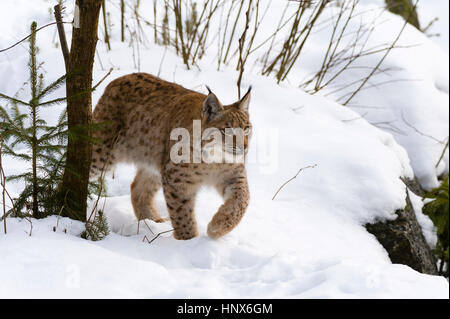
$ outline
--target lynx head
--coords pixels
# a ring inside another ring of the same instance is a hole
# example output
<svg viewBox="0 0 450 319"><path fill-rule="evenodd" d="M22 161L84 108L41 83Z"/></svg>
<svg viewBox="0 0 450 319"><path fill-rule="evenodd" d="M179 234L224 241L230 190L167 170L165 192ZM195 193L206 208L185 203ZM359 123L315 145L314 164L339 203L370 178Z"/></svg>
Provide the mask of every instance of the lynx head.
<svg viewBox="0 0 450 319"><path fill-rule="evenodd" d="M230 105L223 105L214 93L208 88L209 94L203 103L202 120L202 126L206 134L211 136L220 132L221 136L220 140L224 143L210 143L205 146L207 149L211 149L220 147L220 151L226 154L237 156L244 156L247 154L252 131L252 126L249 117L249 107L251 96L251 86L248 91L242 99L237 102ZM213 140L217 142L217 137Z"/></svg>

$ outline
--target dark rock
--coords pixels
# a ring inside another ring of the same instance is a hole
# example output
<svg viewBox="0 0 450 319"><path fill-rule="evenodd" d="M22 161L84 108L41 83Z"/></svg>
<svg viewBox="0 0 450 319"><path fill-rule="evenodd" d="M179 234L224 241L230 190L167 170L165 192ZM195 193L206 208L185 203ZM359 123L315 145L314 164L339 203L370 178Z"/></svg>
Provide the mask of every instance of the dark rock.
<svg viewBox="0 0 450 319"><path fill-rule="evenodd" d="M407 191L407 205L404 210L396 212L398 218L393 221L383 221L372 224L364 225L369 233L373 234L388 253L391 261L396 264L402 264L407 265L416 270L422 273L433 275L438 275L435 256L424 238L421 228L417 221L415 213L409 195L409 191Z"/></svg>
<svg viewBox="0 0 450 319"><path fill-rule="evenodd" d="M423 196L425 193L417 178L415 176L414 179L404 178L402 178L402 180L408 188L411 191L418 196L423 197Z"/></svg>

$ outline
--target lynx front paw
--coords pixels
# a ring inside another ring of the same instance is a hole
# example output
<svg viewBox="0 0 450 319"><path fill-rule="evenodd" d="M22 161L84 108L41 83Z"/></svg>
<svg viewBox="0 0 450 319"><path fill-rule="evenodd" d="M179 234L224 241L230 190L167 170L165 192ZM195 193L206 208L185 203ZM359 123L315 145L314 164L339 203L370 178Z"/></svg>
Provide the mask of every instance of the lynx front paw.
<svg viewBox="0 0 450 319"><path fill-rule="evenodd" d="M218 232L216 227L212 225L212 223L211 222L208 226L207 232L209 237L213 239L217 239L221 237L220 233Z"/></svg>
<svg viewBox="0 0 450 319"><path fill-rule="evenodd" d="M227 227L226 223L223 221L218 220L220 219L212 219L214 220L210 222L208 226L207 232L209 237L213 239L217 239L225 235L230 231L231 231L230 227Z"/></svg>

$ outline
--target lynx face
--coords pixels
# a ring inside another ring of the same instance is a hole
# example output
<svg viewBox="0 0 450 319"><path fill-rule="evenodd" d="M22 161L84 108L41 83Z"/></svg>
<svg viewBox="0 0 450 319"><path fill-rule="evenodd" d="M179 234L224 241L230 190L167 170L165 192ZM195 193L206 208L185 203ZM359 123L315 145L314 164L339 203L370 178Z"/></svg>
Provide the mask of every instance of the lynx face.
<svg viewBox="0 0 450 319"><path fill-rule="evenodd" d="M211 91L204 103L202 116L204 124L206 124L206 135L211 137L211 140L206 139L203 149L204 153L209 154L210 158L217 157L217 162L224 158L225 162L236 161L241 161L248 152L250 139L252 134L252 126L249 117L249 109L251 88L246 95L239 101L231 105L223 106L214 94ZM216 135L220 132L220 137Z"/></svg>

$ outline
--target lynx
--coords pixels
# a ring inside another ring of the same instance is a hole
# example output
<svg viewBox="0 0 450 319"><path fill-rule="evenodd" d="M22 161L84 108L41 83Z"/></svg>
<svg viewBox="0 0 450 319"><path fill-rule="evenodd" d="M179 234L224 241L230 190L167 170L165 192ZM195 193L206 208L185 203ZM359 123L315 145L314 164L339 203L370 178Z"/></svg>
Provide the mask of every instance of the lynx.
<svg viewBox="0 0 450 319"><path fill-rule="evenodd" d="M248 151L252 128L249 118L249 107L251 90L239 101L230 105L223 105L210 89L208 95L189 90L151 75L143 73L137 73L124 76L115 80L109 84L94 111L93 120L101 127L93 132L96 143L93 148L91 172L91 177L98 176L120 162L133 163L137 168L137 173L131 186L131 200L137 220L150 219L156 222L165 222L157 210L154 199L156 193L162 187L166 203L176 239L187 240L197 236L198 232L194 211L195 198L200 187L205 184L215 187L224 199L224 203L209 223L207 231L209 237L216 239L230 232L239 224L247 208L249 201L249 193L245 167L245 161L230 162L207 161L203 160L199 162L193 160L195 152L192 142L188 147L190 161L177 163L171 159L171 150L179 142L171 137L171 132L178 128L183 128L193 135L195 121L201 124L201 133L213 128L219 129L223 139L227 140L228 131L237 132L231 143L215 144L207 139L201 141L201 151L210 154L211 149L216 149L211 156L217 156L217 144L224 156L232 155L245 157ZM244 142L238 144L238 137Z"/></svg>

